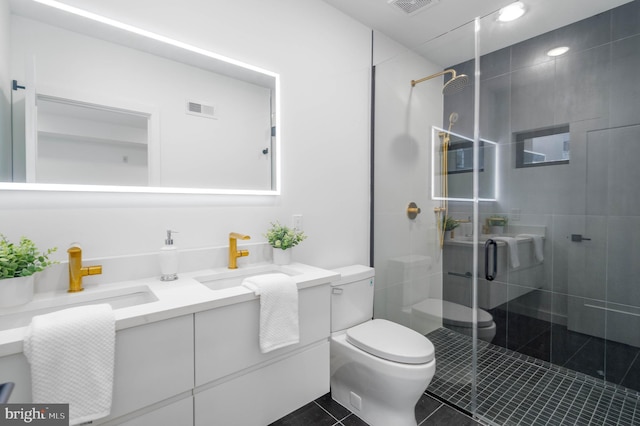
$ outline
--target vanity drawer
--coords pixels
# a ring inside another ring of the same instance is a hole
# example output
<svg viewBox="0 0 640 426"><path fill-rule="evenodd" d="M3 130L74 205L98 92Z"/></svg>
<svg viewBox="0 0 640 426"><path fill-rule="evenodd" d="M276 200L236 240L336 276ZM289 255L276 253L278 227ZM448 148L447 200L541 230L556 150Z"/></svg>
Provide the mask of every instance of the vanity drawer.
<svg viewBox="0 0 640 426"><path fill-rule="evenodd" d="M328 284L304 289L299 292L299 309L300 343L262 354L259 347L259 322L260 304L258 299L201 312L195 314L195 350L196 386L202 385L275 358L302 347L330 337L330 288Z"/></svg>

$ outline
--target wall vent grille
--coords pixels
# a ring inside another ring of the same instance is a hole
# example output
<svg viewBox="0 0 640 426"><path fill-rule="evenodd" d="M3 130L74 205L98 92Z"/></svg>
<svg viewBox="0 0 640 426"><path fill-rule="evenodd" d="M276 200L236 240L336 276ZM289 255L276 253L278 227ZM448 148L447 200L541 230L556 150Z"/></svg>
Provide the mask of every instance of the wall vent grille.
<svg viewBox="0 0 640 426"><path fill-rule="evenodd" d="M422 11L431 6L437 4L440 0L388 0L388 4L392 5L403 12L408 15L412 15Z"/></svg>
<svg viewBox="0 0 640 426"><path fill-rule="evenodd" d="M201 102L187 100L186 105L186 113L189 114L209 118L215 118L215 110L214 106L205 104Z"/></svg>

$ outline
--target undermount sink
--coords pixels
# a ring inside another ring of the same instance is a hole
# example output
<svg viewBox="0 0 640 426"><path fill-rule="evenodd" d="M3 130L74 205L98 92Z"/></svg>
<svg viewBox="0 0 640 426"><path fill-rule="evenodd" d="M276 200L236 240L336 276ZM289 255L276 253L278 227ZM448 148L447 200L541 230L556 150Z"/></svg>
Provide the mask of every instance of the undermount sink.
<svg viewBox="0 0 640 426"><path fill-rule="evenodd" d="M289 267L271 264L264 265L246 268L241 268L234 270L230 270L203 276L195 277L196 280L207 287L212 290L221 290L230 288L240 286L243 280L246 278L256 275L272 273L283 273L290 276L299 275L301 272L295 270Z"/></svg>
<svg viewBox="0 0 640 426"><path fill-rule="evenodd" d="M86 289L82 292L51 295L36 295L33 301L26 304L10 308L0 308L0 331L29 325L34 316L41 315L68 308L96 304L108 303L115 310L154 302L158 300L154 293L145 285L107 290L98 290Z"/></svg>

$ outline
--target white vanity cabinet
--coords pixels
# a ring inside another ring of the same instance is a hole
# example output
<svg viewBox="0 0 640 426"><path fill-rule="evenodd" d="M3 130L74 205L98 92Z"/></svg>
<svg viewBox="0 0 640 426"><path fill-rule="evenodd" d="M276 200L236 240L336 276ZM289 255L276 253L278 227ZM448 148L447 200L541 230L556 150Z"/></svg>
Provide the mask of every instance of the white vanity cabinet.
<svg viewBox="0 0 640 426"><path fill-rule="evenodd" d="M193 387L193 347L193 314L178 317L118 331L116 341L116 357L113 402L111 415L104 420L117 417L181 394L190 392Z"/></svg>
<svg viewBox="0 0 640 426"><path fill-rule="evenodd" d="M186 392L185 397L191 400L189 393L193 387L193 315L187 315L118 331L116 335L116 354L113 401L111 415L103 419L97 420L94 424L110 423L109 420L161 402L170 398L175 398ZM16 385L10 399L11 403L31 402L31 386L30 367L24 354L14 354L0 358L0 368L3 380L15 382Z"/></svg>
<svg viewBox="0 0 640 426"><path fill-rule="evenodd" d="M300 343L264 354L259 351L259 326L260 300L256 299L206 311L195 314L195 425L210 425L214 418L216 424L250 426L268 424L329 391L330 286L326 284L299 290Z"/></svg>

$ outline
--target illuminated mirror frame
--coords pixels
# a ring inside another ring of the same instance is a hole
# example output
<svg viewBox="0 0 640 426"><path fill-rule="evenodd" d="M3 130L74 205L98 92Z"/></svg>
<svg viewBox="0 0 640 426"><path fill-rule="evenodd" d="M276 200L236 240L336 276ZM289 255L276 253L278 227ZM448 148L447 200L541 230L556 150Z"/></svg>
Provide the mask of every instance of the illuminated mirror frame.
<svg viewBox="0 0 640 426"><path fill-rule="evenodd" d="M432 153L431 166L433 172L431 182L431 199L441 201L453 201L472 202L474 198L441 197L436 194L436 178L435 171L440 169L436 169L436 161L440 158L438 154L441 146L441 141L439 135L440 132L444 132L461 139L473 142L473 140L461 135L436 126L432 126L432 145L431 143ZM499 192L499 165L498 161L499 157L498 152L499 145L495 142L489 141L485 139L480 139L484 144L493 145L494 147L494 162L495 166L494 175L494 198L478 198L479 201L487 202L488 201L497 201ZM485 151L485 159L488 157Z"/></svg>
<svg viewBox="0 0 640 426"><path fill-rule="evenodd" d="M109 18L53 0L32 0L38 3L66 12L104 24L198 54L249 70L264 74L275 79L275 126L276 130L275 141L275 157L272 161L275 169L272 175L275 180L275 186L270 190L190 188L123 186L95 185L20 183L6 182L0 182L0 190L57 191L86 192L152 193L167 194L201 194L224 195L281 195L281 145L280 141L282 132L280 122L280 78L278 74L192 45Z"/></svg>

